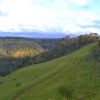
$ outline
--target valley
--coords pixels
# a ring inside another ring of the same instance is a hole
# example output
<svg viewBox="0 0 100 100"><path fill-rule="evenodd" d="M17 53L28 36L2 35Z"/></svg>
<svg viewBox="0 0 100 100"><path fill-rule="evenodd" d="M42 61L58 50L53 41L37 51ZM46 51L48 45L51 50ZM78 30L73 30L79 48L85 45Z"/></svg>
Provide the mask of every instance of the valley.
<svg viewBox="0 0 100 100"><path fill-rule="evenodd" d="M64 56L60 58L55 59L48 62L38 64L29 66L25 68L22 68L17 70L13 73L5 77L1 77L0 80L0 82L4 82L1 84L0 85L0 93L1 95L0 96L1 100L34 100L58 100L77 100L83 98L81 99L87 100L91 99L92 100L98 100L100 99L99 92L100 89L99 84L100 82L99 77L100 75L98 67L97 68L98 63L95 63L94 67L92 67L90 63L85 60L84 59L84 58L87 54L88 53L90 48L96 45L98 43L94 43L83 47L77 51L68 55ZM60 67L60 62L62 65L62 67Z"/></svg>
<svg viewBox="0 0 100 100"><path fill-rule="evenodd" d="M23 67L25 67L33 63L33 57L43 52L48 49L49 50L52 46L58 42L62 41L60 40L62 39L33 39L29 38L13 37L3 37L1 38L0 39L0 76L5 76L11 73L18 68Z"/></svg>

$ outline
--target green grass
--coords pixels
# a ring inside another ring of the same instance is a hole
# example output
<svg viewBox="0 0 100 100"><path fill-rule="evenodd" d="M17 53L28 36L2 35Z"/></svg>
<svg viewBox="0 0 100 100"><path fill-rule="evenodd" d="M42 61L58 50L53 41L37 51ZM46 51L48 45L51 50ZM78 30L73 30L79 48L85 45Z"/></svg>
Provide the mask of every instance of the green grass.
<svg viewBox="0 0 100 100"><path fill-rule="evenodd" d="M28 67L19 69L13 73L5 77L0 77L0 82L2 82L2 84L0 84L0 100L51 100L78 100L79 98L83 100L100 100L100 68L98 67L96 62L92 62L95 63L93 68L90 63L85 61L79 62L79 64L78 65L78 61L80 58L84 58L85 56L93 45L95 45L98 43L95 43L85 46L77 51L73 53L54 60L48 62L32 65ZM62 67L60 67L60 62L62 65Z"/></svg>

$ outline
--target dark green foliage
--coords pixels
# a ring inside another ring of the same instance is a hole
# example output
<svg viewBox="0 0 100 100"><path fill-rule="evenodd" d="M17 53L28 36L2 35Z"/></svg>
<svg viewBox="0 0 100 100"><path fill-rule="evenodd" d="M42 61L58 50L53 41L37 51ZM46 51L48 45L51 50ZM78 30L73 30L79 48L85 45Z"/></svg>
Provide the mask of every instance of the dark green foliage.
<svg viewBox="0 0 100 100"><path fill-rule="evenodd" d="M15 78L12 80L15 81L17 79Z"/></svg>
<svg viewBox="0 0 100 100"><path fill-rule="evenodd" d="M15 70L15 66L14 68L15 62L18 63L18 60L16 58L10 57L3 57L1 58L0 59L0 74L1 76L5 76L5 75L9 74Z"/></svg>
<svg viewBox="0 0 100 100"><path fill-rule="evenodd" d="M37 79L39 77L36 75L34 75L34 78Z"/></svg>
<svg viewBox="0 0 100 100"><path fill-rule="evenodd" d="M98 46L92 47L90 52L89 53L86 57L87 60L89 61L94 60L98 62L100 62L100 45L99 47L100 43L99 45L100 41L98 41Z"/></svg>
<svg viewBox="0 0 100 100"><path fill-rule="evenodd" d="M21 83L20 82L16 82L16 87L22 86L21 85Z"/></svg>
<svg viewBox="0 0 100 100"><path fill-rule="evenodd" d="M69 85L65 86L64 85L59 87L58 90L59 93L64 97L68 99L72 99L73 94L74 90L74 85L73 87L70 83Z"/></svg>
<svg viewBox="0 0 100 100"><path fill-rule="evenodd" d="M19 58L18 57L19 62L17 64L16 62L16 66L17 70L19 68L25 67L34 63L33 62L32 60L33 58L29 56L25 56L27 57ZM20 60L19 61L19 59L20 59Z"/></svg>
<svg viewBox="0 0 100 100"><path fill-rule="evenodd" d="M52 47L54 45L60 42L61 42L62 39L60 38L56 39L56 38L52 39L32 39L34 42L40 45L41 45L42 48L50 50Z"/></svg>
<svg viewBox="0 0 100 100"><path fill-rule="evenodd" d="M25 67L29 65L33 64L33 57L27 56L25 57L17 57L19 58L11 57L4 57L0 58L0 74L1 76L5 76L11 73L17 69L20 68Z"/></svg>
<svg viewBox="0 0 100 100"><path fill-rule="evenodd" d="M98 46L100 47L100 39L98 42Z"/></svg>

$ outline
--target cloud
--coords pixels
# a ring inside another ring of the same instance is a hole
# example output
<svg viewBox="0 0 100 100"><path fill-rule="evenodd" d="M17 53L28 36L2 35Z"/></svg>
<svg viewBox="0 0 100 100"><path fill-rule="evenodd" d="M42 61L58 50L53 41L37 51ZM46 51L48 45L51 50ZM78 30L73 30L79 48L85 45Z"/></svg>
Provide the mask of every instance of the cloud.
<svg viewBox="0 0 100 100"><path fill-rule="evenodd" d="M67 24L67 26L66 24L62 30L62 32L66 34L71 33L72 34L76 34L76 35L81 33L82 34L91 33L95 33L95 32L100 34L100 26L98 26L98 27L94 25L95 26L90 25L92 26L80 26L73 24L75 25L69 24Z"/></svg>
<svg viewBox="0 0 100 100"><path fill-rule="evenodd" d="M54 33L54 32L67 34L71 33L76 34L93 31L100 32L99 28L100 28L99 22L100 16L99 11L100 13L100 10L96 8L98 8L100 7L95 5L98 4L93 1L95 0L1 0L0 3L0 29L1 31L10 32L44 32L45 34ZM93 5L94 3L94 7Z"/></svg>
<svg viewBox="0 0 100 100"><path fill-rule="evenodd" d="M4 17L8 16L8 13L4 11L0 10L0 16L6 16Z"/></svg>
<svg viewBox="0 0 100 100"><path fill-rule="evenodd" d="M75 3L81 6L83 6L87 5L87 1L89 0L69 0L70 2Z"/></svg>
<svg viewBox="0 0 100 100"><path fill-rule="evenodd" d="M55 13L56 12L50 9L48 10L37 4L33 5L28 1L30 0L26 0L24 3L24 0L20 0L18 0L15 2L14 0L10 0L10 4L8 1L8 3L4 3L2 7L1 8L6 10L9 14L10 15L5 18L2 17L0 18L1 22L0 20L1 24L0 22L1 25L0 26L2 26L1 29L9 30L8 29L8 28L12 28L11 29L15 27L16 28L20 27L17 25L20 24L21 24L25 26L26 25L32 25L33 27L36 26L41 29L41 28L49 23L50 26L50 23L55 23L57 20ZM27 28L31 29L28 27L27 27ZM20 1L20 5L19 2L19 1Z"/></svg>

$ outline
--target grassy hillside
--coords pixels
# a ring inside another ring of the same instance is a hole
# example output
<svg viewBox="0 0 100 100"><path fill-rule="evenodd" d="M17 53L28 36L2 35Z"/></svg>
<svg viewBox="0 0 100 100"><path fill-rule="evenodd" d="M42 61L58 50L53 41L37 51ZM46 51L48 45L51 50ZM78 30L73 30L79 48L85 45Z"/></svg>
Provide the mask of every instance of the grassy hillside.
<svg viewBox="0 0 100 100"><path fill-rule="evenodd" d="M94 63L93 67L88 61L87 63L84 59L85 56L89 51L91 47L97 44L98 43L94 43L83 47L77 51L73 53L51 61L44 63L43 63L32 65L28 67L19 69L13 73L5 77L0 77L0 100L82 100L100 100L100 69L97 65L97 63L93 62Z"/></svg>

